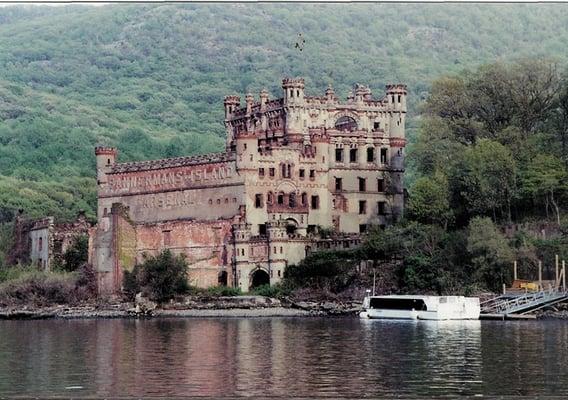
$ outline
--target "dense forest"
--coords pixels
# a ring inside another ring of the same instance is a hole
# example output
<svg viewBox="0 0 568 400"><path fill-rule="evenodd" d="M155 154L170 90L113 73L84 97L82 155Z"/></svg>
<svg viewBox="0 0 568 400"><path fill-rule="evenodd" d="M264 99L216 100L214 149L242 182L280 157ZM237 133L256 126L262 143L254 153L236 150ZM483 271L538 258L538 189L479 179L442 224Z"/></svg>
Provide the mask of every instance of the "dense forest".
<svg viewBox="0 0 568 400"><path fill-rule="evenodd" d="M438 227L444 232L465 232L474 219L488 217L491 223L546 219L561 227L566 204L566 146L568 123L565 72L567 64L568 5L558 4L256 4L114 5L96 7L84 6L48 7L0 7L0 264L14 212L22 207L29 216L53 215L59 219L72 219L81 208L94 217L95 198L93 146L100 143L119 147L121 161L195 154L223 149L223 95L268 89L272 96L279 96L282 76L305 76L308 95L321 93L331 83L343 98L356 82L368 84L378 96L387 82L403 82L409 86L410 112L407 129L409 141L407 184L410 194L409 217L414 223Z"/></svg>

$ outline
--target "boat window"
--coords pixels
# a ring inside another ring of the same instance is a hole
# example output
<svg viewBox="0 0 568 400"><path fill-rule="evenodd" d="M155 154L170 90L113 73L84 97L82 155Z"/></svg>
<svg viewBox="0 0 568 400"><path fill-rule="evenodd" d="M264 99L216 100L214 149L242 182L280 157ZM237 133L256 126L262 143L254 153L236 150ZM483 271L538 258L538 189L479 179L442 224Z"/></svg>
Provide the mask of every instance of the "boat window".
<svg viewBox="0 0 568 400"><path fill-rule="evenodd" d="M371 298L370 304L371 308L376 309L382 309L405 310L412 310L427 311L427 307L422 299L388 298Z"/></svg>

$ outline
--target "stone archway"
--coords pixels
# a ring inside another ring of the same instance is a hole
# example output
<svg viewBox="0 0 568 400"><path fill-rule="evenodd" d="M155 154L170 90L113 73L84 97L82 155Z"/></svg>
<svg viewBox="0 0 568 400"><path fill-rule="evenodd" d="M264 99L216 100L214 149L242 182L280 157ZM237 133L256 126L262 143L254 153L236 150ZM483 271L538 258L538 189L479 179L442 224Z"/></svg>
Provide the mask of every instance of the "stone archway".
<svg viewBox="0 0 568 400"><path fill-rule="evenodd" d="M297 230L299 225L297 221L293 218L287 218L286 221L286 230L288 235L292 235L296 233Z"/></svg>
<svg viewBox="0 0 568 400"><path fill-rule="evenodd" d="M268 273L264 270L259 268L252 272L250 280L251 281L250 288L251 289L253 289L259 286L265 285L269 285L270 283L270 277Z"/></svg>
<svg viewBox="0 0 568 400"><path fill-rule="evenodd" d="M227 271L220 271L218 275L218 285L221 286L227 286L228 282L228 275Z"/></svg>

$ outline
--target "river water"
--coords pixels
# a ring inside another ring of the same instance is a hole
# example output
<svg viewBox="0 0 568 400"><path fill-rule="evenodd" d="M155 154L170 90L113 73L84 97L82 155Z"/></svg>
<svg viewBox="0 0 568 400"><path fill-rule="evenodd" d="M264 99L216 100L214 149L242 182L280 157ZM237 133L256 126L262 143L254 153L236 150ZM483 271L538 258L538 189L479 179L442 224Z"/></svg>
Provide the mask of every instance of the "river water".
<svg viewBox="0 0 568 400"><path fill-rule="evenodd" d="M55 397L112 396L197 396L330 397L379 397L400 395L415 397L455 395L552 395L568 397L568 322L558 321L445 321L390 322L361 320L354 318L277 318L173 319L146 320L118 319L15 321L0 321L0 397L17 396Z"/></svg>

